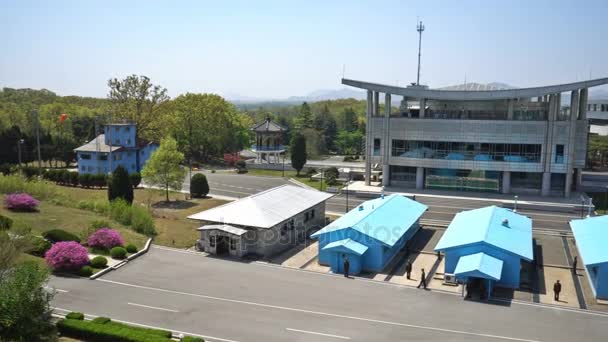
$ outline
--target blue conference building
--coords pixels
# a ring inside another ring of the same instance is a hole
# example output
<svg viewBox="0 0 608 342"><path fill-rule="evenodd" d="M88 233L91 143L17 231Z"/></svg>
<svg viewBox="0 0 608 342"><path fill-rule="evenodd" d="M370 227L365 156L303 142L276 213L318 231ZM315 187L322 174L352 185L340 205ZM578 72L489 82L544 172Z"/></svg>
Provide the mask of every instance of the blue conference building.
<svg viewBox="0 0 608 342"><path fill-rule="evenodd" d="M363 271L381 271L399 251L403 248L419 229L419 220L426 210L427 206L397 194L393 194L364 202L324 228L311 235L312 238L319 238L319 264L329 265L333 273L344 273L343 262L344 255L348 258L350 266L349 274L357 274Z"/></svg>
<svg viewBox="0 0 608 342"><path fill-rule="evenodd" d="M597 299L608 299L608 215L575 220L570 221L570 225L576 242L577 249L585 270L591 287Z"/></svg>
<svg viewBox="0 0 608 342"><path fill-rule="evenodd" d="M137 126L133 123L115 123L104 126L104 133L99 135L85 145L81 146L74 150L77 154L78 172L81 174L106 174L114 171L119 165L124 167L129 173L140 172L146 162L154 151L158 148L158 144L142 139L137 136Z"/></svg>
<svg viewBox="0 0 608 342"><path fill-rule="evenodd" d="M460 282L467 282L480 279L487 284L486 288L489 294L495 285L510 288L519 288L520 282L521 259L529 262L533 260L532 221L528 217L516 213L511 210L494 206L490 206L478 209L460 212L454 218L436 246L434 251L442 251L445 255L445 274L453 274Z"/></svg>

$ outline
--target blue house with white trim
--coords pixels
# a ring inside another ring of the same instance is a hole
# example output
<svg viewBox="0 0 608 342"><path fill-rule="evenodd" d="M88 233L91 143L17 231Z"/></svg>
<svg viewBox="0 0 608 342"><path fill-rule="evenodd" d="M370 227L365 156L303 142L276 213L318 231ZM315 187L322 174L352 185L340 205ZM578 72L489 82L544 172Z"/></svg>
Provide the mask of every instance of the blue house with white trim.
<svg viewBox="0 0 608 342"><path fill-rule="evenodd" d="M349 274L357 274L363 271L381 271L390 261L407 243L419 229L419 220L426 210L427 206L400 195L393 194L364 202L324 228L310 236L319 240L319 264L329 265L333 273L343 273L343 255L347 256L350 264Z"/></svg>
<svg viewBox="0 0 608 342"><path fill-rule="evenodd" d="M142 139L137 136L137 128L135 123L115 123L104 126L104 133L99 135L86 144L75 149L77 156L78 170L79 174L106 174L114 171L119 165L124 167L129 173L140 172L144 165L151 155L159 146L158 144ZM109 159L111 154L111 162Z"/></svg>
<svg viewBox="0 0 608 342"><path fill-rule="evenodd" d="M588 280L596 298L601 299L608 299L608 215L592 217L584 219L579 219L570 221L570 225L576 242L579 256L584 265Z"/></svg>
<svg viewBox="0 0 608 342"><path fill-rule="evenodd" d="M465 282L478 278L486 281L489 294L494 285L510 288L519 288L520 282L521 259L529 262L533 260L532 220L526 216L518 214L509 209L493 206L478 209L460 212L454 218L436 246L434 251L442 251L445 255L445 274L454 274L457 280Z"/></svg>

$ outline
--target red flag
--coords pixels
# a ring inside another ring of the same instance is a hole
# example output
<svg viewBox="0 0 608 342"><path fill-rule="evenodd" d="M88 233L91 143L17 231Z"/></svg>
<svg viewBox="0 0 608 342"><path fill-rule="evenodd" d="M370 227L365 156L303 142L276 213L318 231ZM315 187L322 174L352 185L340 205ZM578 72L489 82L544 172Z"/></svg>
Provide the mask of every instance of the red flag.
<svg viewBox="0 0 608 342"><path fill-rule="evenodd" d="M62 124L68 117L68 114L61 114L59 120L58 124Z"/></svg>

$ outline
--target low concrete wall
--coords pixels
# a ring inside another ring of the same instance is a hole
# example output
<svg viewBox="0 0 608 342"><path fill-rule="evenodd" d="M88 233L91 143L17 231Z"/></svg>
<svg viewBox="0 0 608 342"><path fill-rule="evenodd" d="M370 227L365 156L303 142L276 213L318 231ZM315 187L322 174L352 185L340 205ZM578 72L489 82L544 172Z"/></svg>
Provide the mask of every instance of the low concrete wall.
<svg viewBox="0 0 608 342"><path fill-rule="evenodd" d="M106 268L94 274L89 277L90 280L93 280L113 270L117 269L121 267L130 261L148 252L149 249L151 244L152 240L153 239L149 238L146 243L143 249L134 254L133 254L117 264Z"/></svg>

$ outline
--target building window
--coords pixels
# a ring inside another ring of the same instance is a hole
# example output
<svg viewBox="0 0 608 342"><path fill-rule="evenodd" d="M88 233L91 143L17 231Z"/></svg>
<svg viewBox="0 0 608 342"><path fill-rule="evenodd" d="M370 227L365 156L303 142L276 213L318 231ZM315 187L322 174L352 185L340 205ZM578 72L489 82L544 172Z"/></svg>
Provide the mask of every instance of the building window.
<svg viewBox="0 0 608 342"><path fill-rule="evenodd" d="M313 219L315 216L315 209L313 209L311 210L310 219Z"/></svg>
<svg viewBox="0 0 608 342"><path fill-rule="evenodd" d="M130 132L130 126L126 126L125 129L126 132Z"/></svg>
<svg viewBox="0 0 608 342"><path fill-rule="evenodd" d="M135 164L131 164L131 169L134 170L135 170Z"/></svg>
<svg viewBox="0 0 608 342"><path fill-rule="evenodd" d="M130 145L131 144L131 140L130 139L126 139L126 145Z"/></svg>
<svg viewBox="0 0 608 342"><path fill-rule="evenodd" d="M82 160L89 160L91 159L91 155L89 154L81 154L80 157Z"/></svg>
<svg viewBox="0 0 608 342"><path fill-rule="evenodd" d="M564 145L559 144L555 146L557 147L556 148L555 163L558 164L563 164L564 162Z"/></svg>
<svg viewBox="0 0 608 342"><path fill-rule="evenodd" d="M373 155L380 155L381 141L379 138L375 138L373 142Z"/></svg>
<svg viewBox="0 0 608 342"><path fill-rule="evenodd" d="M209 239L210 247L215 247L216 245L216 236L212 235L214 236L210 236Z"/></svg>
<svg viewBox="0 0 608 342"><path fill-rule="evenodd" d="M288 228L288 224L286 222L281 228L281 236L284 236L285 235Z"/></svg>
<svg viewBox="0 0 608 342"><path fill-rule="evenodd" d="M119 131L119 127L115 126L114 129L117 134Z"/></svg>
<svg viewBox="0 0 608 342"><path fill-rule="evenodd" d="M102 154L98 156L98 160L105 161L107 160L107 154Z"/></svg>
<svg viewBox="0 0 608 342"><path fill-rule="evenodd" d="M122 160L122 155L119 153L115 153L113 157L113 160L117 161Z"/></svg>
<svg viewBox="0 0 608 342"><path fill-rule="evenodd" d="M305 213L304 222L307 222L309 219L309 212L307 212Z"/></svg>
<svg viewBox="0 0 608 342"><path fill-rule="evenodd" d="M237 248L237 239L233 238L230 238L230 250L235 251Z"/></svg>
<svg viewBox="0 0 608 342"><path fill-rule="evenodd" d="M289 222L289 229L292 230L295 228L295 223L294 219L291 219Z"/></svg>

